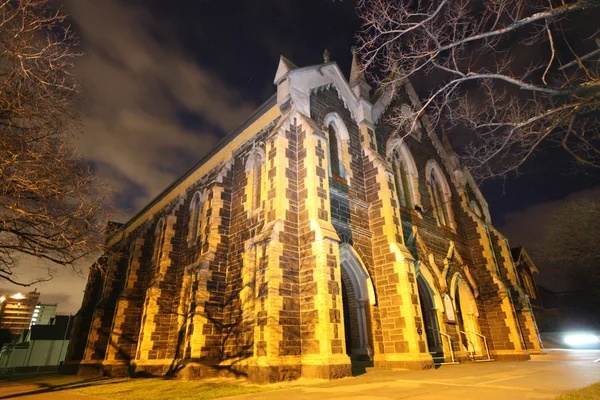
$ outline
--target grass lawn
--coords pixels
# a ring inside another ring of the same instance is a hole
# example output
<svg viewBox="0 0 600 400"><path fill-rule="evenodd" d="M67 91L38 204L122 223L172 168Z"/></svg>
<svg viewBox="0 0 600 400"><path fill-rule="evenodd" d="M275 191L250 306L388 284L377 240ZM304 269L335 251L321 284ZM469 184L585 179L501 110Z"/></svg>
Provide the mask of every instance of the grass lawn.
<svg viewBox="0 0 600 400"><path fill-rule="evenodd" d="M582 389L576 390L560 396L554 400L585 400L600 399L600 383L597 383L586 387Z"/></svg>
<svg viewBox="0 0 600 400"><path fill-rule="evenodd" d="M159 378L140 378L136 379L122 378L86 378L70 375L50 375L46 376L14 378L1 378L16 383L38 386L40 391L56 392L69 391L111 399L133 400L164 399L195 399L202 400L260 392L277 389L277 386L260 386L230 379L221 379L198 381L167 380Z"/></svg>

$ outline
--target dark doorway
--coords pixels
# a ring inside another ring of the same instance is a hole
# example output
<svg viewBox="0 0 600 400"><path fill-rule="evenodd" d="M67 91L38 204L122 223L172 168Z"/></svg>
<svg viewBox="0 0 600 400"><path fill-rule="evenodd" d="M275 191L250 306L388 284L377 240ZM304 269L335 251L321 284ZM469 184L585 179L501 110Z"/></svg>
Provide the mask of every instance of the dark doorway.
<svg viewBox="0 0 600 400"><path fill-rule="evenodd" d="M342 279L342 293L343 313L344 321L345 343L345 350L347 355L351 357L352 355L352 337L351 330L352 332L351 321L351 316L349 308L348 290L344 279Z"/></svg>
<svg viewBox="0 0 600 400"><path fill-rule="evenodd" d="M435 310L432 296L428 285L420 275L417 280L418 284L418 291L420 299L421 309L423 320L424 329L426 336L429 352L435 357L443 357L443 347L439 331L439 327L436 310Z"/></svg>
<svg viewBox="0 0 600 400"><path fill-rule="evenodd" d="M358 302L353 282L345 269L343 267L341 272L342 290L342 295L344 326L345 352L350 357L352 364L352 372L354 376L364 374L369 367L373 367L373 363L370 355L361 344L361 332ZM362 314L362 321L367 317Z"/></svg>

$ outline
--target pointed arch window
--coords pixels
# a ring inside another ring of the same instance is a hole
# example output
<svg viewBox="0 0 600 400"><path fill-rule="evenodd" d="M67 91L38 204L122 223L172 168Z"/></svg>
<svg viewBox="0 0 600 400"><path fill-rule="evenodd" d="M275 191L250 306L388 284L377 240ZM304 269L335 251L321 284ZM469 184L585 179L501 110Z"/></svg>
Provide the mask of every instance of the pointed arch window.
<svg viewBox="0 0 600 400"><path fill-rule="evenodd" d="M427 174L427 179L430 193L432 212L437 221L440 226L444 226L454 228L451 200L451 193L447 182L439 166L435 162L431 161L428 163Z"/></svg>
<svg viewBox="0 0 600 400"><path fill-rule="evenodd" d="M350 142L348 131L341 117L336 112L331 112L324 118L325 125L324 129L327 133L329 164L329 175L336 181L346 184L350 181L348 172L350 156L348 147Z"/></svg>
<svg viewBox="0 0 600 400"><path fill-rule="evenodd" d="M407 167L406 162L398 155L396 155L393 160L393 166L396 188L398 198L401 206L407 208L414 208L413 199L413 192Z"/></svg>
<svg viewBox="0 0 600 400"><path fill-rule="evenodd" d="M252 186L253 190L252 197L252 209L256 209L260 208L261 200L261 194L262 172L261 163L256 160L253 173L253 181Z"/></svg>
<svg viewBox="0 0 600 400"><path fill-rule="evenodd" d="M165 239L166 229L166 224L164 218L161 218L158 223L155 230L155 240L153 252L153 256L152 258L153 262L159 262L162 256Z"/></svg>
<svg viewBox="0 0 600 400"><path fill-rule="evenodd" d="M442 191L440 183L437 180L435 173L432 171L431 173L430 182L432 194L432 203L434 215L440 224L440 225L448 226L448 220L447 215L445 209L445 198Z"/></svg>
<svg viewBox="0 0 600 400"><path fill-rule="evenodd" d="M263 171L263 166L265 159L265 154L261 147L256 146L252 150L247 160L245 169L247 174L248 183L247 198L247 203L250 211L256 211L260 209L262 205L262 199Z"/></svg>
<svg viewBox="0 0 600 400"><path fill-rule="evenodd" d="M421 209L421 199L418 190L419 184L418 171L410 150L403 139L396 136L390 139L386 146L386 156L392 167L399 206L410 209Z"/></svg>
<svg viewBox="0 0 600 400"><path fill-rule="evenodd" d="M331 170L332 174L335 175L340 176L340 161L338 147L338 138L335 129L333 125L329 125L328 129L329 131L328 140L329 138L329 151Z"/></svg>
<svg viewBox="0 0 600 400"><path fill-rule="evenodd" d="M202 228L202 212L204 204L204 196L199 192L195 192L190 205L189 214L190 216L188 228L189 229L188 238L188 245L194 245L201 234Z"/></svg>

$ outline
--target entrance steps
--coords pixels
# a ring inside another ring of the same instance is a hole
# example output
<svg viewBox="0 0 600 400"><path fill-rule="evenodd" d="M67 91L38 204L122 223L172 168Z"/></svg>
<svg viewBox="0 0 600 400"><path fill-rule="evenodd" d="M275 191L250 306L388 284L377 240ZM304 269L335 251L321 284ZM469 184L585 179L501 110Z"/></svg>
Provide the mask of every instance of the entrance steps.
<svg viewBox="0 0 600 400"><path fill-rule="evenodd" d="M442 365L455 365L460 364L460 363L456 361L452 362L453 361L447 362L445 361L445 357L441 356L433 356L434 365L436 368Z"/></svg>
<svg viewBox="0 0 600 400"><path fill-rule="evenodd" d="M446 362L444 357L438 356L433 356L434 366L438 367L442 365L457 365L463 363L472 363L474 362L476 363L493 362L497 360L489 358L483 358L483 356L479 356L474 359L470 358L465 360L450 362Z"/></svg>
<svg viewBox="0 0 600 400"><path fill-rule="evenodd" d="M352 372L353 376L361 375L374 369L374 362L367 357L352 357L351 361L352 365Z"/></svg>

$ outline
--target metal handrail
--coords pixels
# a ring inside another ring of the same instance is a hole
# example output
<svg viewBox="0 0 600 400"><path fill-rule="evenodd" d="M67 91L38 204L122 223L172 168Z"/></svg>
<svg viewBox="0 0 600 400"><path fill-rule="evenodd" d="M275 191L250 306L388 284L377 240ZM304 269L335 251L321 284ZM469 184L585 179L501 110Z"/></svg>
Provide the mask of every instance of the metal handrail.
<svg viewBox="0 0 600 400"><path fill-rule="evenodd" d="M474 344L470 339L466 331L459 330L460 333L464 334L465 338L469 344L470 347L472 347L473 351L469 351L468 346L467 348L468 356L474 360L477 354L476 353L476 348Z"/></svg>
<svg viewBox="0 0 600 400"><path fill-rule="evenodd" d="M455 363L454 351L453 350L451 337L450 335L445 333L438 330L437 331L437 332L448 339L450 351L451 355L452 363Z"/></svg>
<svg viewBox="0 0 600 400"><path fill-rule="evenodd" d="M479 333L470 330L466 330L469 332L474 334L483 339L487 355L487 360L491 360L491 359L488 346L486 337L483 335Z"/></svg>

